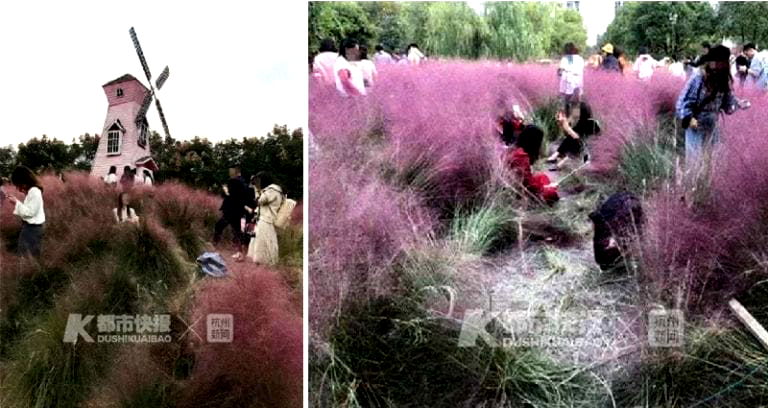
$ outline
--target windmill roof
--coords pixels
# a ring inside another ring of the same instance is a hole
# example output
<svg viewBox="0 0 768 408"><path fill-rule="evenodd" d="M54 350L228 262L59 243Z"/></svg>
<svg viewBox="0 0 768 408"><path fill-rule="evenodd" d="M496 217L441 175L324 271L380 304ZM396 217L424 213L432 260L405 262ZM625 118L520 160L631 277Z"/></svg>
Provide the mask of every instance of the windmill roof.
<svg viewBox="0 0 768 408"><path fill-rule="evenodd" d="M120 83L127 82L132 80L137 82L143 86L144 86L140 81L133 76L129 74L124 74L124 75L105 84L102 86L104 87Z"/></svg>

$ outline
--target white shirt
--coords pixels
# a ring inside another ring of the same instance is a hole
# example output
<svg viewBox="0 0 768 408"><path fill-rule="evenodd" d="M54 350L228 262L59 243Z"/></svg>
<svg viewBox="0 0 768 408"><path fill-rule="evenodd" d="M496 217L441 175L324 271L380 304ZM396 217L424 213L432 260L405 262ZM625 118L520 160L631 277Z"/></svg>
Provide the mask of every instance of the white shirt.
<svg viewBox="0 0 768 408"><path fill-rule="evenodd" d="M374 83L374 79L377 74L377 70L373 62L367 59L363 60L357 61L351 63L361 70L363 77L365 87L373 87Z"/></svg>
<svg viewBox="0 0 768 408"><path fill-rule="evenodd" d="M118 208L113 208L113 214L117 223L126 222L139 223L139 218L136 214L134 209L130 207L130 214L127 208L123 208L120 215L118 213Z"/></svg>
<svg viewBox="0 0 768 408"><path fill-rule="evenodd" d="M659 63L651 55L647 54L643 54L638 56L633 66L633 71L637 72L638 78L641 79L650 79L653 75L655 69Z"/></svg>
<svg viewBox="0 0 768 408"><path fill-rule="evenodd" d="M568 55L561 58L559 66L561 73L559 89L559 92L568 95L572 95L577 88L583 89L583 75L585 63L583 57L573 54L575 55Z"/></svg>
<svg viewBox="0 0 768 408"><path fill-rule="evenodd" d="M385 51L379 51L375 53L374 58L374 62L377 64L392 64L394 61L391 55Z"/></svg>
<svg viewBox="0 0 768 408"><path fill-rule="evenodd" d="M334 63L333 70L336 88L343 96L349 96L343 86L340 75L340 71L347 70L350 72L350 81L353 86L360 94L365 95L366 91L364 85L363 74L361 70L353 65L343 57L339 56Z"/></svg>
<svg viewBox="0 0 768 408"><path fill-rule="evenodd" d="M322 52L315 56L313 62L313 71L325 84L334 84L334 66L336 59L340 56L335 52Z"/></svg>
<svg viewBox="0 0 768 408"><path fill-rule="evenodd" d="M27 193L23 203L17 200L13 214L19 216L25 223L39 225L45 223L44 205L42 195L42 191L37 187L32 187Z"/></svg>
<svg viewBox="0 0 768 408"><path fill-rule="evenodd" d="M425 56L418 48L414 47L411 47L408 53L407 60L408 58L409 63L416 65L420 64L420 63L424 58L425 60Z"/></svg>
<svg viewBox="0 0 768 408"><path fill-rule="evenodd" d="M117 182L117 177L115 173L110 173L104 177L104 182L108 184L116 184Z"/></svg>
<svg viewBox="0 0 768 408"><path fill-rule="evenodd" d="M685 68L683 63L681 62L675 62L670 65L668 69L669 69L670 74L676 77L683 78L687 77L686 76Z"/></svg>

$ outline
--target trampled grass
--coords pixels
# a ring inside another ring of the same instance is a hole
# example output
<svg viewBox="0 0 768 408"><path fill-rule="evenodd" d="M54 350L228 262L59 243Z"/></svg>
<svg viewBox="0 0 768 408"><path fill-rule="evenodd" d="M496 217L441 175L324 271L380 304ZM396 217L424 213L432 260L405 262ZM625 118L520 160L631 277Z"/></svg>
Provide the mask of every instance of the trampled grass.
<svg viewBox="0 0 768 408"><path fill-rule="evenodd" d="M768 134L760 117L768 102L764 95L738 92L753 99L753 108L725 119L715 161L706 177L689 178L682 165L683 140L671 114L683 81L658 72L650 83L600 72L586 72L584 99L590 104L604 131L587 141L592 164L560 184L562 199L552 209L526 200L502 168L499 144L493 125L500 98L521 105L545 131L547 141L560 138L553 117L558 95L555 68L541 65L450 61L415 67L385 67L375 89L365 98L342 98L312 82L310 86L310 127L319 150L312 162L310 224L311 305L310 390L315 406L655 406L711 406L765 404L764 372L759 367L767 353L743 331L724 306L731 296L739 297L764 325L766 304L758 289L767 281L763 199L768 190L764 135ZM602 310L613 316L600 327L602 346L506 350L457 348L457 323L469 308L509 305L522 300L570 325L566 311ZM647 223L632 241L634 252L624 267L603 274L592 261L590 212L609 195L622 190L632 191L642 200ZM651 307L681 308L692 336L684 348L668 351L648 349L643 320ZM718 326L709 327L707 317L721 316ZM354 277L357 287L344 286ZM507 291L513 299L499 299Z"/></svg>

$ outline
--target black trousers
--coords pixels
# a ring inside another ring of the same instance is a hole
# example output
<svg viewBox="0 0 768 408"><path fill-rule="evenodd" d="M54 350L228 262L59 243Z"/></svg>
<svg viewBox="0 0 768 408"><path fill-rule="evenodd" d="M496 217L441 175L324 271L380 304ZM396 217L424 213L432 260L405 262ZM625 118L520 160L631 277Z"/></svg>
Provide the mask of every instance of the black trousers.
<svg viewBox="0 0 768 408"><path fill-rule="evenodd" d="M21 256L31 255L35 257L39 257L41 253L41 246L43 235L43 231L44 229L42 224L33 224L23 223L19 237L18 246L18 251Z"/></svg>
<svg viewBox="0 0 768 408"><path fill-rule="evenodd" d="M221 235L227 226L231 226L233 235L233 243L238 246L245 243L244 235L241 229L241 217L231 217L223 216L215 223L214 239L213 237L214 244L219 244L221 237Z"/></svg>

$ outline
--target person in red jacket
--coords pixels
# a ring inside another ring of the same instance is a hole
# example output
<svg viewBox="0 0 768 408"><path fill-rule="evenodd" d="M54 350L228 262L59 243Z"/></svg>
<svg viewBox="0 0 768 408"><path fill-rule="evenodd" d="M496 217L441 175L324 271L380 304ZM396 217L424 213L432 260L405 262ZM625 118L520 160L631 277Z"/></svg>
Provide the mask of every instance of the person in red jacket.
<svg viewBox="0 0 768 408"><path fill-rule="evenodd" d="M513 146L507 151L505 160L507 165L514 175L530 193L549 205L552 205L559 200L557 185L552 183L548 176L543 173L532 173L531 166L538 160L544 133L540 128L532 125L527 125L523 130L518 138L515 146Z"/></svg>

